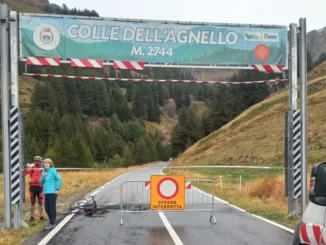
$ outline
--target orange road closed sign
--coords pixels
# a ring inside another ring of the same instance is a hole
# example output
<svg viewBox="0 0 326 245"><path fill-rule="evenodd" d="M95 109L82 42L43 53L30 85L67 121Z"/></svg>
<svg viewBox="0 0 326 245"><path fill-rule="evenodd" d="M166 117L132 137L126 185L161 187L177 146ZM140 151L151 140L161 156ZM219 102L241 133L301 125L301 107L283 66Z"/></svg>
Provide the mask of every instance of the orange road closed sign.
<svg viewBox="0 0 326 245"><path fill-rule="evenodd" d="M185 176L175 176L155 175L151 176L151 180L150 185L151 185L150 194L150 206L151 210L185 210Z"/></svg>

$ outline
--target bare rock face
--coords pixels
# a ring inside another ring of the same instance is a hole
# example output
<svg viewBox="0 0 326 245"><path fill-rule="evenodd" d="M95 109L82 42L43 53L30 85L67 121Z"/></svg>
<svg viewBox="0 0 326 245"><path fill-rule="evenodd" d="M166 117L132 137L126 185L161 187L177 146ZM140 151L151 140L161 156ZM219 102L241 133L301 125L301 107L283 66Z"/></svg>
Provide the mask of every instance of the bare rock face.
<svg viewBox="0 0 326 245"><path fill-rule="evenodd" d="M326 27L325 27L318 30L314 30L308 33L307 36L307 47L311 54L313 61L313 62L317 61L320 55L321 54L326 52Z"/></svg>

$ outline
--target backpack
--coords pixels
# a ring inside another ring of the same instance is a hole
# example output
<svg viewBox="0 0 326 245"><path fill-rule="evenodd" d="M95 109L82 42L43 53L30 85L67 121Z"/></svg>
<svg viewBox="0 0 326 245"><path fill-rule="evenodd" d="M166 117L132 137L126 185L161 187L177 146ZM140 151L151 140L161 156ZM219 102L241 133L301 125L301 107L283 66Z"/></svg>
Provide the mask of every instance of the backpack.
<svg viewBox="0 0 326 245"><path fill-rule="evenodd" d="M30 175L30 180L29 184L35 186L43 186L40 184L40 180L42 176L41 175L43 169L41 168L35 168L33 167L31 172Z"/></svg>

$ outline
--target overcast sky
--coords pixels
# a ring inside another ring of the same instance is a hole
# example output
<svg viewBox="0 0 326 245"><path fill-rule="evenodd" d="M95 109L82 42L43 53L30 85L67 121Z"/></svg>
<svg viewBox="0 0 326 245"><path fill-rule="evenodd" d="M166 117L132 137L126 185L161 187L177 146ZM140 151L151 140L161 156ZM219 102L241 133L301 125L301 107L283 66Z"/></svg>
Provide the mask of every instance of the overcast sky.
<svg viewBox="0 0 326 245"><path fill-rule="evenodd" d="M93 9L99 13L101 17L110 17L133 18L168 20L215 22L244 23L259 24L267 24L288 25L292 22L298 23L300 17L307 17L307 27L308 31L321 28L326 26L325 9L326 11L326 0L274 0L270 1L266 0L229 0L225 1L221 0L48 0L52 3L61 5L65 2L69 8L75 7L81 9Z"/></svg>

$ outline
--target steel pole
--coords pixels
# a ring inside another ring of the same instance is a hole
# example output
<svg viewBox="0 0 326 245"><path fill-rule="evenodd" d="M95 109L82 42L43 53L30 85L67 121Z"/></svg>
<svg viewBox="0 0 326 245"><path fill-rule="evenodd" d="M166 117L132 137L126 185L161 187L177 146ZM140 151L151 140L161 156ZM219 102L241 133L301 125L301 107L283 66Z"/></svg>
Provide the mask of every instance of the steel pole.
<svg viewBox="0 0 326 245"><path fill-rule="evenodd" d="M17 25L17 21L16 23L17 17L16 18L17 14L15 11L10 11L10 53L11 57L10 61L11 79L11 103L13 106L17 106L19 109L19 98L18 93L19 89L18 84L18 58ZM14 228L16 229L21 228L22 219L21 215L22 203L21 197L19 202L14 204ZM19 166L18 173L19 171L20 189L21 187L22 166ZM21 141L19 135L18 138L19 144ZM20 126L18 120L18 127Z"/></svg>
<svg viewBox="0 0 326 245"><path fill-rule="evenodd" d="M299 22L300 32L300 63L301 85L301 131L301 161L302 165L301 169L302 179L302 214L306 208L307 202L307 192L308 194L307 185L307 53L306 30L306 18L300 18Z"/></svg>
<svg viewBox="0 0 326 245"><path fill-rule="evenodd" d="M290 211L289 209L289 217L297 217L297 203L294 197L294 174L293 151L293 111L297 109L297 33L297 24L290 24L289 51L289 93L290 99L289 128L289 163L288 167L289 167L288 171L289 175L289 194L288 199Z"/></svg>
<svg viewBox="0 0 326 245"><path fill-rule="evenodd" d="M11 180L9 156L9 100L8 93L9 95L8 76L8 33L7 29L8 19L8 6L5 4L1 4L0 7L1 31L1 69L2 91L2 142L3 164L4 186L4 223L5 229L11 229Z"/></svg>

